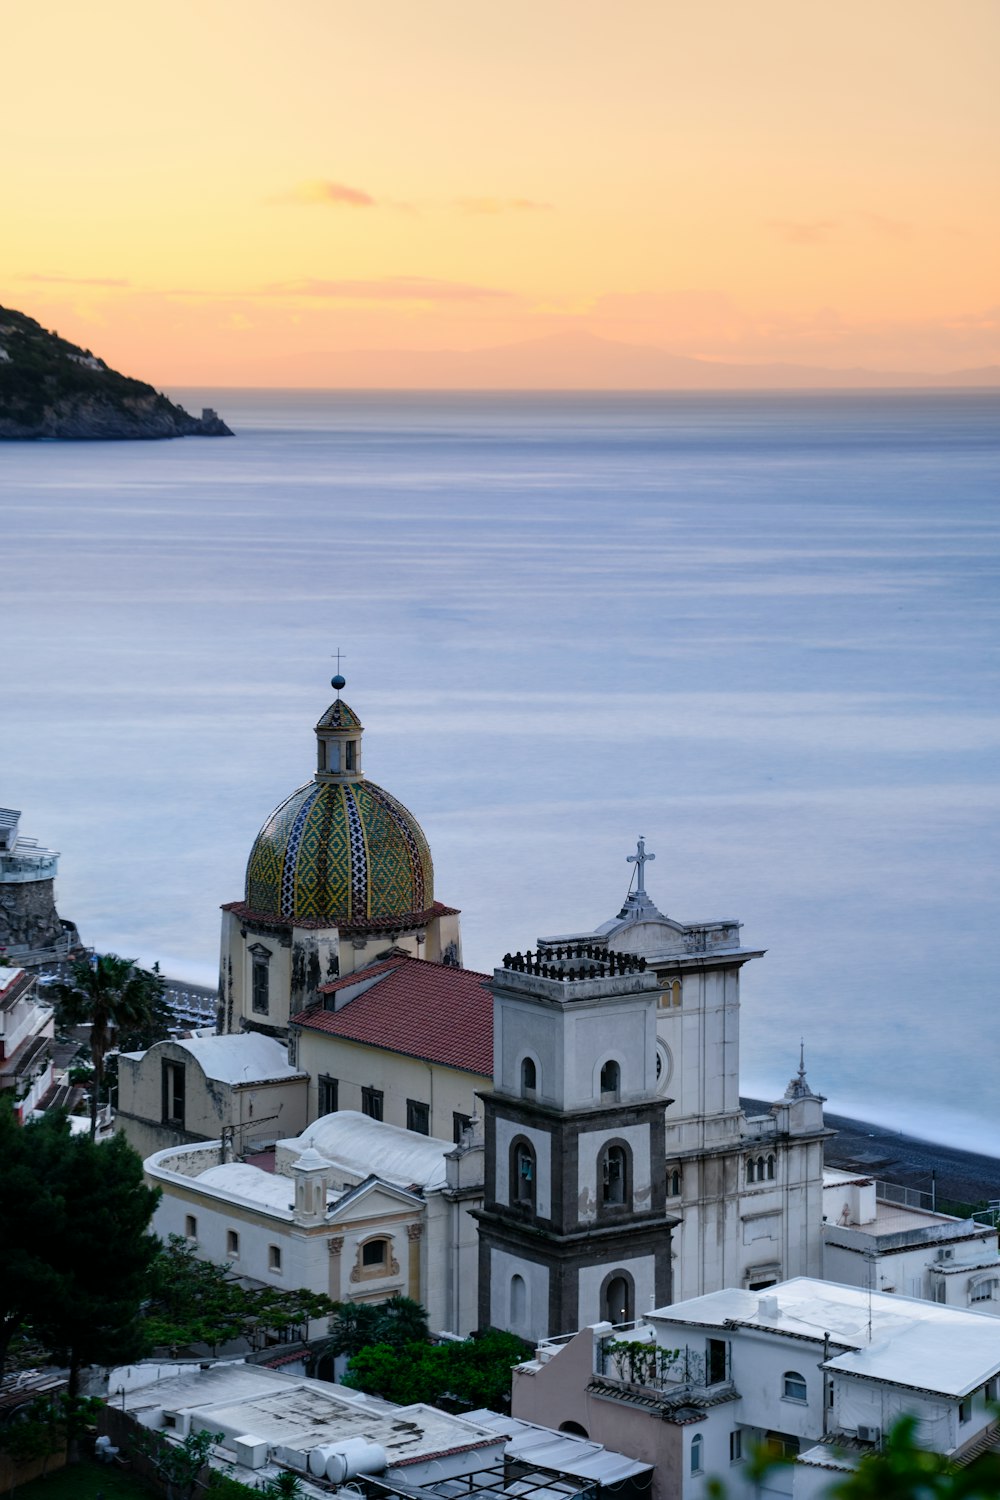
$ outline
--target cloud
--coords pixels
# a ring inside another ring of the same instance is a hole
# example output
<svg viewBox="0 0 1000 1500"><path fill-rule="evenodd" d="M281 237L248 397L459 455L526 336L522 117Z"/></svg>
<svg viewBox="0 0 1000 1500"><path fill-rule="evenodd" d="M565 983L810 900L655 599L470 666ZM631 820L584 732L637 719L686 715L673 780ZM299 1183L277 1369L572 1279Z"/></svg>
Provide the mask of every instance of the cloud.
<svg viewBox="0 0 1000 1500"><path fill-rule="evenodd" d="M876 234L886 238L899 239L911 238L912 232L912 226L905 222L879 214L867 212L862 212L857 215L858 220L866 227Z"/></svg>
<svg viewBox="0 0 1000 1500"><path fill-rule="evenodd" d="M791 220L769 220L769 227L774 228L787 243L801 245L813 245L826 243L837 228L837 221L825 220L795 221Z"/></svg>
<svg viewBox="0 0 1000 1500"><path fill-rule="evenodd" d="M132 284L127 280L122 278L97 278L79 277L57 274L25 273L14 278L22 282L115 288L126 288Z"/></svg>
<svg viewBox="0 0 1000 1500"><path fill-rule="evenodd" d="M390 276L373 279L327 279L308 278L294 282L274 284L264 289L267 294L272 295L372 301L463 302L505 299L513 295L500 289L438 279L410 276Z"/></svg>
<svg viewBox="0 0 1000 1500"><path fill-rule="evenodd" d="M523 198L459 197L455 202L455 206L464 213L471 215L493 215L508 212L551 212L554 206L550 202Z"/></svg>
<svg viewBox="0 0 1000 1500"><path fill-rule="evenodd" d="M330 180L314 180L300 183L288 193L272 198L270 202L279 204L320 205L355 208L369 208L377 206L377 200L365 190Z"/></svg>

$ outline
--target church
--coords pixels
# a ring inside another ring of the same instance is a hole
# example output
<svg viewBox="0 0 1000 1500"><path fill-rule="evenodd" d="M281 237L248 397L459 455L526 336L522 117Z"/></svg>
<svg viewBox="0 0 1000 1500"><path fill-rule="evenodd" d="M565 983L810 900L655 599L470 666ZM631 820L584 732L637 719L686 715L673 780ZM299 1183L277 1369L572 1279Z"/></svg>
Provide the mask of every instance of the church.
<svg viewBox="0 0 1000 1500"><path fill-rule="evenodd" d="M374 1150L381 1131L404 1131L463 1156L482 1142L480 1181L463 1180L460 1204L478 1242L478 1272L466 1252L441 1272L466 1282L460 1301L472 1321L510 1329L533 1341L597 1321L630 1322L650 1308L730 1286L761 1289L788 1277L822 1275L823 1112L800 1067L785 1095L764 1117L746 1118L739 1101L739 983L742 967L763 954L742 944L737 920L683 923L659 911L646 889L646 869L655 858L640 838L632 862L634 884L617 916L597 926L537 939L536 950L504 954L491 976L462 968L459 910L436 901L430 845L412 812L362 773L362 722L341 696L342 676L331 681L337 696L317 722L315 773L267 817L250 851L243 899L223 906L217 1046L253 1034L284 1051L287 1063L257 1083L301 1092L284 1109L303 1108L308 1130L347 1112L367 1120ZM194 1099L211 1085L196 1048L163 1043L127 1069L150 1097L122 1097L124 1128L134 1133L157 1112L157 1069L167 1070L157 1143L181 1146L209 1138L184 1124L214 1117ZM261 1161L287 1131L249 1135L244 1106L240 1121L221 1122L232 1151Z"/></svg>

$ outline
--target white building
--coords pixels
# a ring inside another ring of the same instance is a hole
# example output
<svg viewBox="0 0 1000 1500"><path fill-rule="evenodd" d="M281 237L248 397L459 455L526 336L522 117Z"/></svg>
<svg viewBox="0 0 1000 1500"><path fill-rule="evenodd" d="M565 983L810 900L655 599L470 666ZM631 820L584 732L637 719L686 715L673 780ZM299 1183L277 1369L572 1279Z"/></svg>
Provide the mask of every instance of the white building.
<svg viewBox="0 0 1000 1500"><path fill-rule="evenodd" d="M457 1417L421 1403L403 1407L346 1388L241 1363L217 1363L209 1367L187 1366L171 1369L153 1364L122 1367L110 1372L108 1405L101 1422L119 1442L127 1439L133 1423L145 1427L169 1443L182 1441L191 1431L218 1434L208 1461L252 1488L289 1470L299 1477L302 1494L320 1497L344 1483L342 1494L358 1496L360 1489L350 1482L358 1476L376 1479L379 1492L409 1500L453 1500L457 1491L468 1500L495 1500L504 1493L530 1500L641 1500L648 1491L649 1467L574 1436L559 1434L484 1409Z"/></svg>
<svg viewBox="0 0 1000 1500"><path fill-rule="evenodd" d="M54 1034L54 1009L38 998L36 977L19 968L0 968L0 1090L12 1090L14 1111L19 1121L27 1120L53 1085L51 1045Z"/></svg>
<svg viewBox="0 0 1000 1500"><path fill-rule="evenodd" d="M885 1196L889 1186L882 1185L883 1196L879 1196L879 1184L871 1177L828 1168L824 1173L824 1278L843 1284L926 1299L1000 1316L1000 1260L996 1228L894 1201Z"/></svg>
<svg viewBox="0 0 1000 1500"><path fill-rule="evenodd" d="M862 1452L871 1451L901 1414L915 1415L917 1443L958 1463L998 1435L994 1409L1000 1376L1000 1329L993 1318L924 1301L798 1277L759 1294L730 1288L654 1311L628 1331L599 1324L565 1341L542 1342L533 1361L515 1371L512 1411L558 1427L563 1422L637 1458L655 1455L654 1500L701 1500L712 1478L722 1478L731 1500L753 1500L771 1494L810 1500L830 1484L833 1470L850 1468ZM798 1462L772 1471L763 1484L748 1477L744 1460L761 1444Z"/></svg>
<svg viewBox="0 0 1000 1500"><path fill-rule="evenodd" d="M204 1257L255 1283L320 1292L337 1301L380 1301L403 1294L423 1303L433 1328L465 1335L477 1327L475 1225L468 1212L482 1203L483 1145L471 1134L458 1146L345 1111L316 1121L301 1137L280 1142L265 1164L221 1160L220 1143L169 1148L155 1153L145 1162L146 1179L164 1191L152 1225L160 1236L181 1235Z"/></svg>

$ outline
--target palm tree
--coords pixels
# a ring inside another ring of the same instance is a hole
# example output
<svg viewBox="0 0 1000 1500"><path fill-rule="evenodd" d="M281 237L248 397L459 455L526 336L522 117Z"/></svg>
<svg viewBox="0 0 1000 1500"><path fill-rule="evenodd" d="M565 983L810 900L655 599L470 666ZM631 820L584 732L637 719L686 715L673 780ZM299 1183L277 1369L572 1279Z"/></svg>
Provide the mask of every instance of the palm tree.
<svg viewBox="0 0 1000 1500"><path fill-rule="evenodd" d="M94 1067L94 1079L91 1094L91 1139L96 1137L99 1096L103 1084L105 1059L117 1033L141 1028L150 1021L160 1004L163 991L163 981L159 974L139 968L134 961L113 953L76 960L71 967L70 979L51 986L61 1026L87 1025L90 1029L89 1043Z"/></svg>

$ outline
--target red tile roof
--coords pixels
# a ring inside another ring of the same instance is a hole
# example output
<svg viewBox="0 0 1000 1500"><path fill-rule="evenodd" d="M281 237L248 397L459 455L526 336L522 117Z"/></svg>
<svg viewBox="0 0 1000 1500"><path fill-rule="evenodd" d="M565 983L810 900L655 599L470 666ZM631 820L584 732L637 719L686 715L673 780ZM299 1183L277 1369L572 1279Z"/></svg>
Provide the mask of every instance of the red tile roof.
<svg viewBox="0 0 1000 1500"><path fill-rule="evenodd" d="M293 928L314 929L336 928L342 934L362 934L372 932L407 932L425 926L435 918L445 915L460 915L460 909L450 907L438 901L425 911L404 916L374 916L361 921L350 922L325 918L289 918L255 911L242 901L222 903L221 910L233 913L257 927L269 927L276 930Z"/></svg>
<svg viewBox="0 0 1000 1500"><path fill-rule="evenodd" d="M493 1001L490 991L482 987L489 976L479 972L408 957L393 957L321 987L322 994L335 993L380 975L368 989L336 1011L315 1007L292 1017L293 1023L305 1028L493 1078Z"/></svg>

